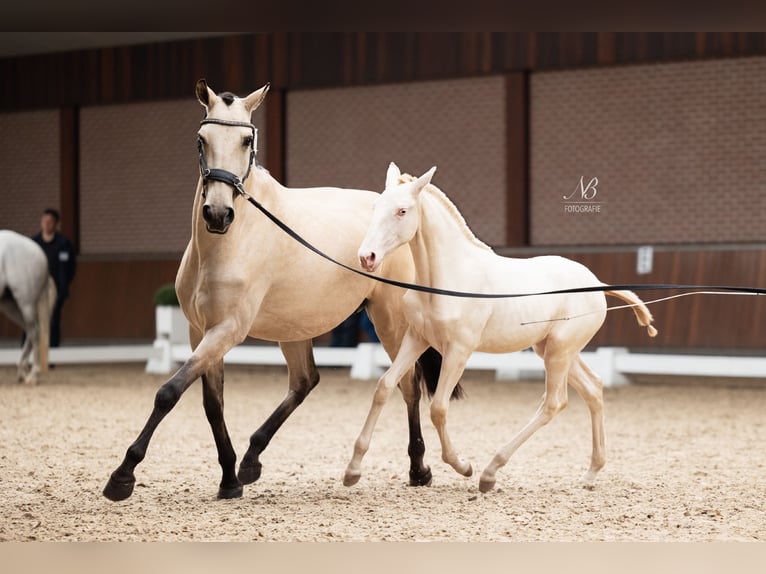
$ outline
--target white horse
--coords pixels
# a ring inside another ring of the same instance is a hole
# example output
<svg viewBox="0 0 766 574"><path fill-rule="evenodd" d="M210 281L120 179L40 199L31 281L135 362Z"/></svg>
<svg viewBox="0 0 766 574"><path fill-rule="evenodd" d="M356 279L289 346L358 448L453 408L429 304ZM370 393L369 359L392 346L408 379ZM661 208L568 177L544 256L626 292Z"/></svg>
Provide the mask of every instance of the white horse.
<svg viewBox="0 0 766 574"><path fill-rule="evenodd" d="M25 330L26 335L18 365L18 381L30 384L37 384L40 374L45 374L48 369L49 331L51 314L56 297L56 286L48 271L48 263L43 250L32 239L10 230L0 230L0 310L15 323Z"/></svg>
<svg viewBox="0 0 766 574"><path fill-rule="evenodd" d="M212 429L222 471L218 498L241 497L242 485L256 481L262 472L259 456L279 428L320 380L312 355L312 339L333 329L364 303L385 351L394 358L405 330L402 300L404 291L349 272L317 256L283 232L244 197L249 195L312 243L327 249L338 260L355 265L357 248L363 238L377 192L333 188L290 189L282 186L265 170L254 166L256 129L250 123L251 114L265 96L268 85L242 99L226 92L217 96L202 79L196 86L197 97L208 113L197 134L201 173L192 210L192 235L181 262L175 284L180 303L189 323L193 356L157 391L154 408L145 426L106 485L104 495L113 501L130 497L135 483L134 469L143 459L153 432L189 386L202 376L204 409ZM236 457L223 417L223 356L248 336L279 343L288 365L288 394L279 406L255 433L236 473ZM402 381L401 389L407 406L409 426L410 485L428 484L431 479L430 468L423 463L424 448L419 417L420 388L414 381L413 372L434 390L441 358L432 350L424 350L419 366ZM397 280L412 281L415 269L408 248L393 253L381 273Z"/></svg>
<svg viewBox="0 0 766 574"><path fill-rule="evenodd" d="M354 454L345 471L344 483L351 486L360 479L362 458L368 450L374 426L392 388L425 348L432 347L442 353L443 364L429 413L441 441L442 459L462 475L471 476L473 467L457 453L446 430L448 397L457 383L472 352L508 353L532 347L544 361L546 373L544 398L534 417L497 453L481 475L480 490L484 493L494 486L497 472L525 440L567 406L567 382L581 395L591 412L593 445L590 467L582 479L589 486L605 463L602 382L581 358L580 352L600 328L606 316L605 296L598 292L495 299L464 299L410 290L404 298L408 328L396 359L379 381L368 416L354 447ZM375 206L372 222L358 253L362 267L369 271L375 271L398 247L409 243L415 261L416 283L444 289L483 293L529 293L603 285L585 266L562 257L540 257L521 259L500 257L475 237L456 208L440 190L430 183L435 167L419 178L401 174L393 162L387 172L386 187ZM646 326L650 336L656 336L650 312L634 293L627 291L606 291L633 305L639 324ZM556 320L571 317L580 317L574 320Z"/></svg>

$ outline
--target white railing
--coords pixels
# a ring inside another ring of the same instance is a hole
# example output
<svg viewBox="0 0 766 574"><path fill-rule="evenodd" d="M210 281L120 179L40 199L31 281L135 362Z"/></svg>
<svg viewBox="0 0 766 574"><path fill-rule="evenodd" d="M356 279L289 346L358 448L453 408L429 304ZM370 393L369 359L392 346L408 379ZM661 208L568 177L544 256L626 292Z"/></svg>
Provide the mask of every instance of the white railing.
<svg viewBox="0 0 766 574"><path fill-rule="evenodd" d="M766 357L757 357L632 353L623 348L606 347L582 354L583 358L603 379L605 386L613 386L626 383L631 375L645 375L761 379L766 382ZM169 374L190 357L192 352L188 343L172 343L166 339L156 341L151 345L117 345L60 347L50 350L50 362L56 364L76 364L144 362L149 373ZM314 347L316 366L348 368L351 379L376 379L391 364L380 344L364 343L352 348ZM531 350L517 353L501 355L475 352L466 365L467 370L477 369L494 371L496 380L514 380L543 377L543 362ZM277 345L240 345L230 350L224 357L225 364L252 365L284 365L285 361ZM21 349L0 349L0 365L12 365L18 361Z"/></svg>
<svg viewBox="0 0 766 574"><path fill-rule="evenodd" d="M627 383L631 375L642 375L766 379L766 357L632 353L623 348L606 347L582 354L585 361L601 376L606 387ZM158 308L156 316L156 338L153 345L117 345L60 347L51 349L49 360L54 364L145 362L147 373L170 374L192 355L185 319L177 308ZM379 377L391 363L380 344L363 343L352 348L315 347L314 355L317 366L349 368L351 379L374 379ZM497 380L517 380L544 376L542 360L530 350L522 352L501 355L476 352L469 359L465 369L493 370ZM255 365L284 365L285 361L277 345L240 345L230 350L224 357L225 364ZM0 365L16 364L20 355L20 349L0 349Z"/></svg>

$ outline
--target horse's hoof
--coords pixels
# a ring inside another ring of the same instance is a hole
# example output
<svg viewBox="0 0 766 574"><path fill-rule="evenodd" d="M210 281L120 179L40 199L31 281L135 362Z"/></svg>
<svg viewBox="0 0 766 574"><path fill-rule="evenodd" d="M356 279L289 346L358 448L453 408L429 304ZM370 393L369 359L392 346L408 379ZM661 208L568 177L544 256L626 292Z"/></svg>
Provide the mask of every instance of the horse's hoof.
<svg viewBox="0 0 766 574"><path fill-rule="evenodd" d="M418 474L411 471L410 474L409 486L417 487L418 486L430 486L432 482L432 473L430 467L426 467L425 471Z"/></svg>
<svg viewBox="0 0 766 574"><path fill-rule="evenodd" d="M496 483L496 478L485 478L481 477L479 484L479 490L481 493L485 493L493 489Z"/></svg>
<svg viewBox="0 0 766 574"><path fill-rule="evenodd" d="M255 464L247 466L241 463L237 476L238 480L243 485L250 484L256 482L260 477L262 469L262 464L259 462L255 462Z"/></svg>
<svg viewBox="0 0 766 574"><path fill-rule="evenodd" d="M114 475L112 475L109 480L103 491L103 495L108 499L115 502L127 499L132 495L135 483L135 479L125 480L120 481L116 480Z"/></svg>
<svg viewBox="0 0 766 574"><path fill-rule="evenodd" d="M243 494L243 487L241 484L233 487L219 487L217 498L220 499L230 499L241 498Z"/></svg>
<svg viewBox="0 0 766 574"><path fill-rule="evenodd" d="M354 485L360 480L361 476L361 471L351 471L347 470L344 474L343 482L344 486L349 487Z"/></svg>

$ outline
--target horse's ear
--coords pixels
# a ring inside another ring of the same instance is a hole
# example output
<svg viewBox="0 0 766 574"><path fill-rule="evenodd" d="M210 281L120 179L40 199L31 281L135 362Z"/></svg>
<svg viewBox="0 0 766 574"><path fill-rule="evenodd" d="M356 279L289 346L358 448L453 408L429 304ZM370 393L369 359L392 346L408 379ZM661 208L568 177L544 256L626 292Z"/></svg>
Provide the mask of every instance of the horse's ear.
<svg viewBox="0 0 766 574"><path fill-rule="evenodd" d="M260 89L253 92L244 98L244 104L247 110L251 112L257 108L262 102L265 96L269 89L270 85L269 82Z"/></svg>
<svg viewBox="0 0 766 574"><path fill-rule="evenodd" d="M215 94L208 86L205 79L200 79L197 83L195 89L196 95L198 100L205 108L209 108L212 100L215 96Z"/></svg>
<svg viewBox="0 0 766 574"><path fill-rule="evenodd" d="M394 162L390 162L387 172L386 177L386 183L385 185L386 189L395 187L399 183L399 179L401 175L400 169L398 167Z"/></svg>
<svg viewBox="0 0 766 574"><path fill-rule="evenodd" d="M417 179L415 183L415 190L417 194L424 189L426 185L430 183L433 176L436 170L436 166L433 166L424 174Z"/></svg>

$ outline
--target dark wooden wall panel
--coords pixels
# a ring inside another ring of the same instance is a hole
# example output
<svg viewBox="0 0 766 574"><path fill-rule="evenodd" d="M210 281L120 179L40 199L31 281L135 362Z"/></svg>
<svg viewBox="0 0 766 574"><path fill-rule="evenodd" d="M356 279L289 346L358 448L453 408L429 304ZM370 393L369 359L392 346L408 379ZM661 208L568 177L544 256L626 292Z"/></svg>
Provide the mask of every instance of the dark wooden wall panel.
<svg viewBox="0 0 766 574"><path fill-rule="evenodd" d="M246 93L268 81L283 89L342 86L409 81L564 68L756 55L766 54L766 36L762 33L603 33L452 32L448 33L394 32L295 33L251 34L0 59L0 73L4 80L0 93L0 110L96 104L189 97L198 78L205 77L210 83L236 93Z"/></svg>
<svg viewBox="0 0 766 574"><path fill-rule="evenodd" d="M161 284L174 281L180 260L160 260L80 261L69 299L65 304L62 315L62 340L64 344L80 341L107 340L132 340L151 341L155 336L154 315L154 293ZM22 331L0 314L0 339L18 340Z"/></svg>
<svg viewBox="0 0 766 574"><path fill-rule="evenodd" d="M763 313L766 308L763 296L735 295L693 295L650 305L660 335L653 339L647 337L645 329L639 327L631 309L610 311L606 321L590 346L622 346L652 349L704 349L715 350L736 349L762 352L766 345L766 329L763 324ZM636 252L566 252L561 254L588 266L604 283L653 284L663 283L709 285L727 285L747 287L766 286L766 251L753 249L740 251L718 250L655 251L652 273L643 275L636 274ZM662 298L679 293L679 291L638 291L643 300ZM608 305L613 306L622 304L619 299L608 297Z"/></svg>

